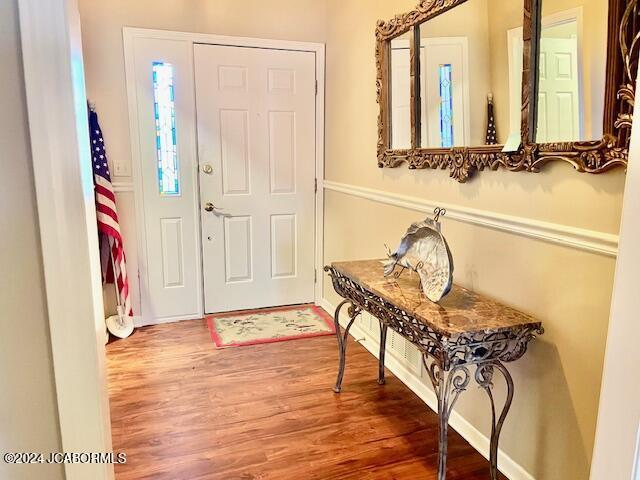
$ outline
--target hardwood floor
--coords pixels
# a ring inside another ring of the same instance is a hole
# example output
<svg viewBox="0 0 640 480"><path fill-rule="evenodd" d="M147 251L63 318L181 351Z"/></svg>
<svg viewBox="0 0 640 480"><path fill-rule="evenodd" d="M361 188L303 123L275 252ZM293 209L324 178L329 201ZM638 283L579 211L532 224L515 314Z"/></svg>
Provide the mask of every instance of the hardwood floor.
<svg viewBox="0 0 640 480"><path fill-rule="evenodd" d="M115 341L107 346L113 442L114 451L127 453L127 463L116 467L116 480L152 479L157 480L207 479L224 480L311 479L396 480L435 479L437 460L437 417L422 401L389 372L386 386L377 386L377 360L350 338L343 391L339 396L332 392L337 366L336 337L323 337L254 346L215 350L203 319L141 328L130 339ZM488 462L451 429L449 449L449 479L488 479Z"/></svg>

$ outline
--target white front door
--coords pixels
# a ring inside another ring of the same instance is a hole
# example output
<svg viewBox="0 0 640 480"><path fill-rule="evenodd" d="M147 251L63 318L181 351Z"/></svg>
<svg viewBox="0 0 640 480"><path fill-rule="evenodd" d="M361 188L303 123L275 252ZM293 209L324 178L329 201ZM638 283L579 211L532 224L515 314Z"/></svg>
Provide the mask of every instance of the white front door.
<svg viewBox="0 0 640 480"><path fill-rule="evenodd" d="M210 45L194 45L194 57L198 144L205 309L206 313L310 302L314 301L315 167L315 53L309 52Z"/></svg>

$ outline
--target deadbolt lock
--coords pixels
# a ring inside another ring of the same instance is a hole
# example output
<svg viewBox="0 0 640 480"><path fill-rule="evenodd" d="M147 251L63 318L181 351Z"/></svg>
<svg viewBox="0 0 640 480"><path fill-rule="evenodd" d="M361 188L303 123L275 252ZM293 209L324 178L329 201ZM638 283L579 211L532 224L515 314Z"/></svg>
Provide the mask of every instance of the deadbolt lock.
<svg viewBox="0 0 640 480"><path fill-rule="evenodd" d="M202 167L202 169L203 173L208 174L212 174L213 172L213 167L209 164L204 164Z"/></svg>

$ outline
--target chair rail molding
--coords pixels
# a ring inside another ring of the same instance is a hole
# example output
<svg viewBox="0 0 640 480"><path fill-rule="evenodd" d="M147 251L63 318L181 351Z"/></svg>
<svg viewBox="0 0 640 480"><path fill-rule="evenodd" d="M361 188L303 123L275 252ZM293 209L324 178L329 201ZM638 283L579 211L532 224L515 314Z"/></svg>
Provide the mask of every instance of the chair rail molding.
<svg viewBox="0 0 640 480"><path fill-rule="evenodd" d="M616 257L618 249L618 235L521 217L503 214L486 210L482 210L415 197L349 184L325 180L323 184L325 190L333 191L365 199L384 204L431 214L436 206L447 209L447 219L492 229L548 242L610 257Z"/></svg>
<svg viewBox="0 0 640 480"><path fill-rule="evenodd" d="M115 192L118 193L130 192L133 193L135 192L133 182L129 181L122 181L114 180L112 183Z"/></svg>

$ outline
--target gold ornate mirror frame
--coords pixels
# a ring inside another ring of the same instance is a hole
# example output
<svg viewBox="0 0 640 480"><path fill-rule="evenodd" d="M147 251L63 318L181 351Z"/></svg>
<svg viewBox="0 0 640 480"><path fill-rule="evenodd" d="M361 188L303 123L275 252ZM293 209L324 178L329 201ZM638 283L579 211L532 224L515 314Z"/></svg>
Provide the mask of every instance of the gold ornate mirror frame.
<svg viewBox="0 0 640 480"><path fill-rule="evenodd" d="M544 165L551 161L566 161L579 172L599 174L616 167L626 168L635 94L634 87L638 69L637 59L640 48L640 28L638 0L609 0L609 10L605 100L602 139L590 141L551 143L535 143L533 126L537 120L536 103L541 0L524 0L522 96L521 117L521 146L517 152L503 153L503 145L443 148L420 148L420 134L416 119L420 117L419 86L419 64L415 55L419 41L416 26L463 3L468 0L421 0L414 10L397 16L389 21L378 21L376 27L376 70L377 101L379 105L377 159L379 168L395 167L407 162L409 169L449 169L451 177L464 184L476 171L503 169L538 173ZM410 32L411 138L412 148L401 150L390 148L391 121L389 103L390 74L389 70L390 40Z"/></svg>

